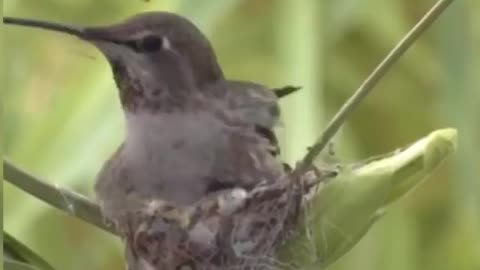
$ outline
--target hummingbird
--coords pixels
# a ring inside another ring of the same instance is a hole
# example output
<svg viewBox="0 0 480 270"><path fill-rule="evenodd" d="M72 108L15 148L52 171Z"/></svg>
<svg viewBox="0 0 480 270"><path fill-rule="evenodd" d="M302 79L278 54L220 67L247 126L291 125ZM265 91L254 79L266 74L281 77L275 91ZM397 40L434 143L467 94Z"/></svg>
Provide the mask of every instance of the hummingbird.
<svg viewBox="0 0 480 270"><path fill-rule="evenodd" d="M207 195L227 189L241 188L248 191L262 183L273 183L288 173L288 166L279 160L279 148L274 129L279 124L280 114L278 100L300 89L293 86L271 88L254 82L231 80L225 78L212 46L204 34L189 20L177 14L162 11L141 13L116 24L104 26L74 26L51 22L7 17L3 18L4 23L40 28L72 35L95 46L104 56L110 65L124 114L126 126L126 136L123 142L104 164L98 173L95 185L95 191L104 216L115 224L127 239L131 224L123 218L129 213L134 213L147 201L162 199L176 206L192 205ZM126 244L127 264L130 270L153 270L162 269L155 257L142 256L142 250L135 250L135 246ZM174 262L161 264L177 269Z"/></svg>

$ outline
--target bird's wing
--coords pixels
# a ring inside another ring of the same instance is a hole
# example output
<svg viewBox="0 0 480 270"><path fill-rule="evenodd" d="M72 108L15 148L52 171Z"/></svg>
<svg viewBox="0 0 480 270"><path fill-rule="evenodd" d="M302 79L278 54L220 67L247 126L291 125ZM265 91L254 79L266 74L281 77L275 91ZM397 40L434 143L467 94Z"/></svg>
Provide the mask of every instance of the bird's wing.
<svg viewBox="0 0 480 270"><path fill-rule="evenodd" d="M274 155L278 155L279 149L277 138L273 129L278 125L280 118L280 109L278 103L279 99L288 96L301 88L298 87L288 86L277 88L269 88L260 84L242 81L226 81L210 86L212 94L226 101L232 114L236 115L236 118L245 123L253 126L257 133L270 141L271 145L275 148Z"/></svg>

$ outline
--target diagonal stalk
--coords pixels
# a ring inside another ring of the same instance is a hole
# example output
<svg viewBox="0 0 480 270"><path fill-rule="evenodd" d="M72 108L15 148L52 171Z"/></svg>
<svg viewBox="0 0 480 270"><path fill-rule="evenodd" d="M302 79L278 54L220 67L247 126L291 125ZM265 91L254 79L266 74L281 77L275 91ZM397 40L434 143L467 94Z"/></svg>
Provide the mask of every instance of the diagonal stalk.
<svg viewBox="0 0 480 270"><path fill-rule="evenodd" d="M64 211L107 231L114 233L114 229L106 225L104 221L105 221L98 206L87 198L82 195L46 182L38 179L12 164L10 161L4 159L3 167L4 173L4 179L17 187L56 208Z"/></svg>
<svg viewBox="0 0 480 270"><path fill-rule="evenodd" d="M424 32L454 0L439 0L422 18L397 44L372 72L364 81L355 92L343 105L328 124L318 141L312 146L296 170L301 171L311 165L315 159L325 147L339 129L346 119L360 104L363 100L390 69Z"/></svg>

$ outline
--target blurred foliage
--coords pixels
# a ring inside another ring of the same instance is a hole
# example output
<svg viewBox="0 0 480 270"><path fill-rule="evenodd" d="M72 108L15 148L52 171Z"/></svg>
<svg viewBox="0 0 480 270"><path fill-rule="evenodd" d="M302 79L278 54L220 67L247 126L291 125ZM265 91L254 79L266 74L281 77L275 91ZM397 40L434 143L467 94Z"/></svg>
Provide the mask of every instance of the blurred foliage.
<svg viewBox="0 0 480 270"><path fill-rule="evenodd" d="M474 270L480 268L480 125L480 49L480 1L466 0L455 2L410 50L382 81L345 126L335 140L337 155L342 159L350 161L389 151L414 140L437 128L451 126L459 129L459 144L456 156L402 202L396 205L353 250L329 269L434 270ZM128 0L68 0L4 0L4 14L77 24L102 24L114 22L143 10L166 10L178 12L190 18L210 37L227 77L255 81L271 86L290 84L303 86L302 91L282 103L284 126L279 129L286 159L291 162L298 160L321 131L326 121L372 69L435 1L332 0L328 1L308 0ZM92 47L68 36L39 30L3 26L4 46L4 65L2 69L4 110L2 127L5 153L10 159L40 177L91 196L94 177L102 163L121 142L123 134L123 118L110 71L103 57ZM8 184L4 184L4 221L6 230L44 257L57 269L123 269L122 252L118 239L51 208Z"/></svg>
<svg viewBox="0 0 480 270"><path fill-rule="evenodd" d="M4 255L6 260L11 260L12 262L23 263L27 264L32 267L44 270L54 270L44 259L40 257L29 249L29 248L18 241L13 237L7 233L3 231L3 241Z"/></svg>

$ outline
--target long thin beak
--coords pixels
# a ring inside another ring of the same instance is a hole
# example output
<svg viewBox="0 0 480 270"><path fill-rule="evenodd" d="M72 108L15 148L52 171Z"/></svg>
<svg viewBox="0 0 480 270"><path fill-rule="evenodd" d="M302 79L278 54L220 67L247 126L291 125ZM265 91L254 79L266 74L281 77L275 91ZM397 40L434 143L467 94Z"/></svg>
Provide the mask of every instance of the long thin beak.
<svg viewBox="0 0 480 270"><path fill-rule="evenodd" d="M40 28L48 30L60 32L69 34L84 39L88 39L86 28L65 25L57 23L51 22L42 21L27 19L16 18L10 17L3 17L3 23L31 27Z"/></svg>

